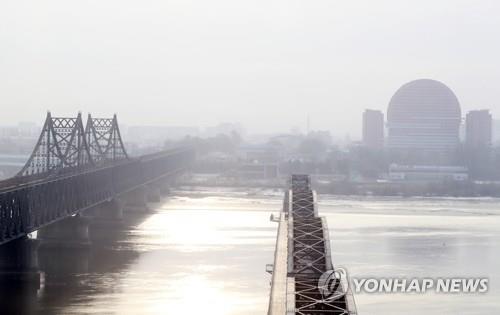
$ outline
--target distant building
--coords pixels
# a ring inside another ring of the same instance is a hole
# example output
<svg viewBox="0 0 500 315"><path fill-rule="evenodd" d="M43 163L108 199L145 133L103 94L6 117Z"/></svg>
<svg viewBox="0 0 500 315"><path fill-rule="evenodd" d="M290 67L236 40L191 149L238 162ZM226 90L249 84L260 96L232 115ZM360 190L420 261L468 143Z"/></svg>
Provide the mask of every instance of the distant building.
<svg viewBox="0 0 500 315"><path fill-rule="evenodd" d="M250 163L277 163L283 158L281 150L282 150L281 146L277 145L269 144L246 144L238 147L237 151L237 155L240 160Z"/></svg>
<svg viewBox="0 0 500 315"><path fill-rule="evenodd" d="M219 135L225 135L230 136L236 133L237 134L241 137L244 137L246 133L242 125L238 123L221 123L217 125L205 128L203 135L205 137L211 137Z"/></svg>
<svg viewBox="0 0 500 315"><path fill-rule="evenodd" d="M381 111L375 110L366 109L363 114L362 137L362 141L365 146L372 148L382 148L384 144L384 115Z"/></svg>
<svg viewBox="0 0 500 315"><path fill-rule="evenodd" d="M329 131L321 130L318 130L314 131L310 131L306 136L307 138L316 139L320 141L325 145L329 147L330 146L331 146L333 142L331 134Z"/></svg>
<svg viewBox="0 0 500 315"><path fill-rule="evenodd" d="M0 154L0 180L14 176L18 172L19 172L29 158L29 155L15 154Z"/></svg>
<svg viewBox="0 0 500 315"><path fill-rule="evenodd" d="M428 182L448 180L459 181L464 181L468 179L468 170L466 167L458 166L434 166L430 165L426 166L420 165L405 165L391 164L389 168L389 179L393 181L417 181Z"/></svg>
<svg viewBox="0 0 500 315"><path fill-rule="evenodd" d="M28 122L22 122L14 126L0 126L0 138L6 138L15 137L16 139L23 138L37 138L41 131L40 127L34 123Z"/></svg>
<svg viewBox="0 0 500 315"><path fill-rule="evenodd" d="M470 177L477 180L485 180L492 179L493 170L496 169L492 159L493 158L491 149L492 141L492 117L489 110L474 110L467 113L466 118L465 149L465 160L470 172Z"/></svg>
<svg viewBox="0 0 500 315"><path fill-rule="evenodd" d="M242 145L237 149L238 165L236 174L239 178L248 179L271 179L279 176L279 162L282 158L282 146L271 144L264 144Z"/></svg>
<svg viewBox="0 0 500 315"><path fill-rule="evenodd" d="M498 144L496 143L500 142L500 120L496 119L493 119L492 124L492 139L493 143Z"/></svg>
<svg viewBox="0 0 500 315"><path fill-rule="evenodd" d="M432 151L447 151L455 149L459 143L459 128L461 121L461 111L459 102L453 91L444 84L434 80L423 79L410 82L400 87L391 99L388 107L387 120L388 133L387 146L391 149L412 149Z"/></svg>
<svg viewBox="0 0 500 315"><path fill-rule="evenodd" d="M131 126L126 129L124 133L124 137L127 141L136 142L147 145L147 144L158 143L163 144L167 140L178 140L182 139L187 136L199 136L200 133L197 127L169 126Z"/></svg>
<svg viewBox="0 0 500 315"><path fill-rule="evenodd" d="M487 148L491 146L492 142L492 116L488 110L474 110L468 112L466 116L466 129L465 142L467 147L472 149L477 148Z"/></svg>
<svg viewBox="0 0 500 315"><path fill-rule="evenodd" d="M273 179L279 177L279 168L277 164L250 163L241 164L237 170L237 174L239 178L246 179Z"/></svg>

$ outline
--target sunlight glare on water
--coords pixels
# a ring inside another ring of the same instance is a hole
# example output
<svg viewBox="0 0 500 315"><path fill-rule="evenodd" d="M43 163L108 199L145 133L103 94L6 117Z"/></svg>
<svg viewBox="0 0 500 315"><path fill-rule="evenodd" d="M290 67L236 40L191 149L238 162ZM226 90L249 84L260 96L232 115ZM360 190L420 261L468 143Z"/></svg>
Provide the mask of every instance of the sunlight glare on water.
<svg viewBox="0 0 500 315"><path fill-rule="evenodd" d="M11 298L5 294L0 302L23 305L22 314L143 314L147 315L210 314L253 315L266 313L268 304L270 277L265 271L265 265L273 262L277 224L269 221L270 214L281 209L283 194L264 190L249 195L243 190L214 190L175 191L174 195L161 203L149 205L155 211L139 214L126 214L124 227L116 230L106 226L99 232L110 240L95 241L90 251L70 252L59 251L40 257L40 268L45 274L44 287L38 292L24 292ZM500 246L500 199L446 199L319 196L319 214L327 218L334 264L347 268L351 276L369 275L379 277L402 276L463 276L486 275L491 279L490 292L483 295L462 295L357 294L355 298L359 313L373 315L468 314L500 314L500 303L498 299L500 275L498 268ZM92 236L100 230L91 230Z"/></svg>

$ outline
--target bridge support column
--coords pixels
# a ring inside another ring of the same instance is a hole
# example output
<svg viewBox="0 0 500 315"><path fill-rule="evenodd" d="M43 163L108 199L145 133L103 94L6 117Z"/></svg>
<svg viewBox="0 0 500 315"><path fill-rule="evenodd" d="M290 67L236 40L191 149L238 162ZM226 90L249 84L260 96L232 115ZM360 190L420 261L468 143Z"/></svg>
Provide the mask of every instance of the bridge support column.
<svg viewBox="0 0 500 315"><path fill-rule="evenodd" d="M120 199L114 198L109 201L102 203L95 207L89 210L93 211L92 217L95 219L111 221L121 221L123 218L123 212L124 202Z"/></svg>
<svg viewBox="0 0 500 315"><path fill-rule="evenodd" d="M114 198L109 201L104 202L90 209L90 214L89 236L93 245L95 245L99 242L105 241L114 237L118 231L120 231L124 225L123 212L124 202L120 199Z"/></svg>
<svg viewBox="0 0 500 315"><path fill-rule="evenodd" d="M62 248L56 247L41 247L38 254L40 268L45 274L45 279L47 283L54 277L59 277L63 275L65 278L65 282L69 278L78 274L89 272L89 263L91 252L89 248L67 247Z"/></svg>
<svg viewBox="0 0 500 315"><path fill-rule="evenodd" d="M149 211L149 208L147 204L148 199L147 196L147 189L145 185L143 185L121 196L124 202L126 210L137 210L145 212Z"/></svg>
<svg viewBox="0 0 500 315"><path fill-rule="evenodd" d="M40 288L42 275L38 267L38 258L37 251L39 244L38 240L25 237L0 246L0 309L3 314L31 314L35 312L37 303L37 293Z"/></svg>
<svg viewBox="0 0 500 315"><path fill-rule="evenodd" d="M37 251L40 243L38 240L24 237L0 246L0 282L2 285L12 282L13 285L19 284L23 285L29 283L38 288L40 284L40 273L38 269L38 255Z"/></svg>
<svg viewBox="0 0 500 315"><path fill-rule="evenodd" d="M38 231L37 238L42 241L41 246L43 248L86 248L90 246L89 235L89 218L78 215L75 215L51 224L39 230Z"/></svg>
<svg viewBox="0 0 500 315"><path fill-rule="evenodd" d="M161 196L166 196L170 194L170 185L168 181L164 181L159 183L159 187Z"/></svg>
<svg viewBox="0 0 500 315"><path fill-rule="evenodd" d="M157 203L161 201L161 197L160 188L159 189L158 185L149 185L147 189L147 197L149 202Z"/></svg>

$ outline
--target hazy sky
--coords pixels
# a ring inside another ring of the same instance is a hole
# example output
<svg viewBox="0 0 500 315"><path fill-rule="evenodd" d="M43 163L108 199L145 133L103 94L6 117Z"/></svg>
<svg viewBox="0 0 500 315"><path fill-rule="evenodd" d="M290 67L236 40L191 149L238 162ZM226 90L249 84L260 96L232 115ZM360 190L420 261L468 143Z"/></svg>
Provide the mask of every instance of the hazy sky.
<svg viewBox="0 0 500 315"><path fill-rule="evenodd" d="M422 0L415 1L291 0L218 0L132 1L116 0L44 1L0 0L0 124L11 124L20 120L41 122L48 108L56 115L73 115L79 110L105 116L117 113L122 124L210 125L227 121L241 122L250 132L288 131L293 125L305 129L307 113L313 129L327 129L340 136L350 133L355 139L360 133L361 113L365 107L385 110L391 96L400 85L416 78L432 78L442 81L455 91L464 110L475 108L490 108L495 116L500 117L500 1Z"/></svg>

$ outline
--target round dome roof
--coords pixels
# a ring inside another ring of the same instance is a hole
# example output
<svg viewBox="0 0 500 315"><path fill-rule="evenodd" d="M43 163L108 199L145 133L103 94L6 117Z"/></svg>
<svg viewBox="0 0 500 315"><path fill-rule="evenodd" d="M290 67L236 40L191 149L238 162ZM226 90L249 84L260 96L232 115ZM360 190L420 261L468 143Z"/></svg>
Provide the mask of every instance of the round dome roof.
<svg viewBox="0 0 500 315"><path fill-rule="evenodd" d="M405 84L398 89L391 99L388 108L387 116L388 122L408 122L420 119L436 119L455 120L459 124L461 117L461 112L460 105L457 98L451 89L444 84L438 81L429 79L419 79Z"/></svg>

